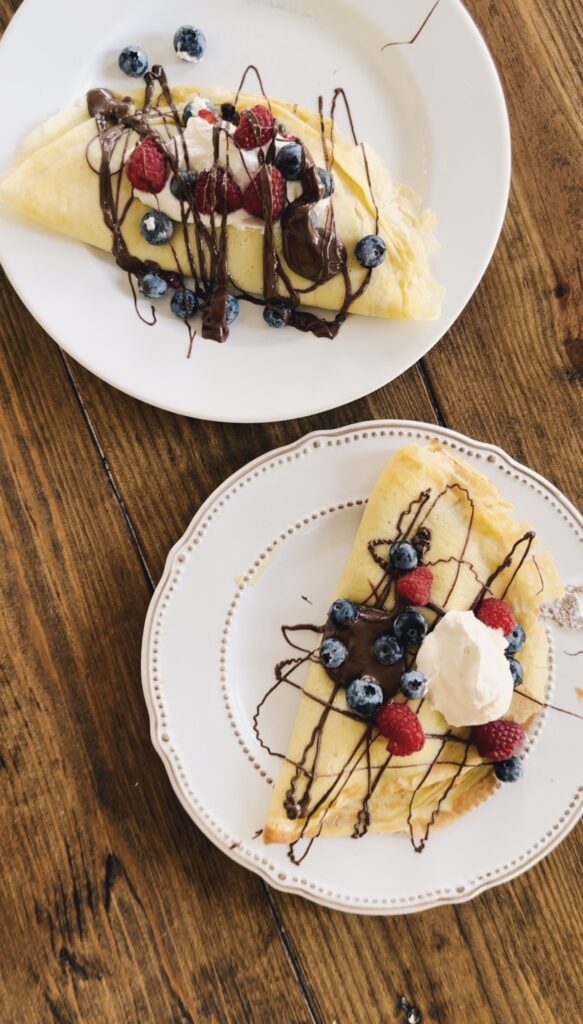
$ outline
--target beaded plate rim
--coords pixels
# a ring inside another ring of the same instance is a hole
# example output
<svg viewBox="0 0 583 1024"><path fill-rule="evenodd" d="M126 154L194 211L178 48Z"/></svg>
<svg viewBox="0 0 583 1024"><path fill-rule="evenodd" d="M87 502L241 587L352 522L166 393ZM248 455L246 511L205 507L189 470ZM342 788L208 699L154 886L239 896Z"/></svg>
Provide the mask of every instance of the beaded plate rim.
<svg viewBox="0 0 583 1024"><path fill-rule="evenodd" d="M490 888L507 882L529 869L554 849L577 823L583 810L583 786L576 789L567 807L557 813L553 826L522 855L498 869L466 880L463 885L442 888L407 897L368 899L332 891L290 871L283 872L270 859L265 850L230 835L215 822L211 814L197 799L188 781L179 757L173 746L157 672L159 642L166 609L180 578L184 564L203 540L209 524L236 491L246 486L263 473L308 454L312 448L345 444L380 436L402 438L403 442L439 440L462 456L495 463L500 471L537 491L570 526L579 542L583 544L583 518L572 503L549 481L536 472L518 462L497 446L475 440L445 427L414 421L387 420L358 423L339 428L312 432L289 444L270 451L243 466L219 486L202 505L182 537L169 552L162 576L152 598L145 622L142 645L142 683L150 720L150 732L153 745L163 762L174 790L192 820L211 841L228 856L262 877L267 883L281 891L295 893L333 909L370 914L396 914L417 912L445 904L466 902ZM252 579L256 566L255 562L238 584L226 614L221 640L219 679L225 711L230 712L225 680L226 635L238 598ZM313 514L317 517L351 505L364 505L365 500L359 497ZM265 555L301 525L295 523L264 549ZM541 730L545 711L537 717L530 736L529 749ZM250 761L268 781L267 772L258 765L240 737L236 737ZM552 644L549 648L550 688L554 683Z"/></svg>

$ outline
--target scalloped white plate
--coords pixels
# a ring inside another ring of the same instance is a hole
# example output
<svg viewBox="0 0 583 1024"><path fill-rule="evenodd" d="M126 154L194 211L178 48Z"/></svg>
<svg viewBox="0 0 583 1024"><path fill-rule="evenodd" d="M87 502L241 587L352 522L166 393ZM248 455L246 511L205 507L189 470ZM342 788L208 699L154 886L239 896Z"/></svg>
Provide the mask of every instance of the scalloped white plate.
<svg viewBox="0 0 583 1024"><path fill-rule="evenodd" d="M142 647L142 675L154 746L163 760L176 793L195 823L227 855L259 874L276 888L300 894L332 908L376 914L410 913L445 903L464 901L527 870L560 842L580 817L583 779L580 751L583 721L549 710L541 715L532 735L523 782L499 788L488 801L452 825L433 833L422 856L414 853L406 836L369 836L358 841L326 839L317 840L299 869L286 858L287 847L266 846L253 834L262 827L279 761L260 748L252 729L252 712L273 681L273 665L288 654L280 632L280 624L322 620L353 540L364 502L385 462L403 443L439 439L479 466L537 532L542 547L552 550L565 584L574 583L573 571L580 571L583 540L583 518L557 488L498 449L445 429L413 422L380 421L314 434L255 460L228 479L201 507L185 534L171 552L147 616ZM560 630L549 625L553 703L578 712L575 687L580 683L581 662L567 653L583 648L581 635ZM279 750L286 748L298 695L292 690L276 715L269 705L261 719L262 733Z"/></svg>
<svg viewBox="0 0 583 1024"><path fill-rule="evenodd" d="M128 41L144 44L152 60L164 62L173 82L222 84L234 88L247 62L260 65L268 93L315 108L319 93L327 97L338 84L346 86L360 136L376 147L396 178L414 186L437 215L440 250L432 257L435 276L447 288L441 318L426 324L352 317L334 341L318 340L293 330L275 331L265 326L257 309L245 306L226 346L198 338L188 361L186 332L162 304L157 328L149 328L137 319L125 277L111 258L0 209L0 257L7 275L32 314L67 352L102 379L139 399L173 411L212 420L260 422L298 417L335 407L374 391L409 368L443 336L469 300L490 261L503 222L510 180L510 141L507 114L499 79L484 41L459 0L441 0L413 44L384 45L412 38L432 9L435 0L322 0L216 0L197 9L188 0L102 0L88 32L88 6L72 0L24 0L0 47L0 95L19 98L3 106L0 139L0 174L26 132L97 84L126 89L128 80L116 69L116 54ZM196 17L208 39L208 54L200 64L187 66L175 58L171 42L175 27Z"/></svg>

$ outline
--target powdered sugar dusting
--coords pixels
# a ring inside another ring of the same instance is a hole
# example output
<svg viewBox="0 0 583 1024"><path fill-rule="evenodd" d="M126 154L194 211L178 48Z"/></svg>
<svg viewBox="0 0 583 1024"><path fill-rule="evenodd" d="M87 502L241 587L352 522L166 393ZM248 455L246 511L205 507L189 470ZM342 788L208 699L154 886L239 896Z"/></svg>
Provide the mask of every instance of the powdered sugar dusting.
<svg viewBox="0 0 583 1024"><path fill-rule="evenodd" d="M567 586L563 597L543 605L540 613L544 619L551 621L563 629L583 632L583 584Z"/></svg>

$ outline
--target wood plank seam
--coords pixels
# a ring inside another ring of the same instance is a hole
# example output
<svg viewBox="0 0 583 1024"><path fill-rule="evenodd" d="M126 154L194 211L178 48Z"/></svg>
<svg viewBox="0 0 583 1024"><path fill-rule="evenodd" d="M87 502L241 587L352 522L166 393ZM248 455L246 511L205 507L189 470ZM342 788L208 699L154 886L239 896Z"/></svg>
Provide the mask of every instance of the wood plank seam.
<svg viewBox="0 0 583 1024"><path fill-rule="evenodd" d="M98 453L103 472L119 509L148 586L153 594L155 584L130 515L111 469L97 431L86 407L71 364L66 354L59 348L67 374L92 444ZM305 1003L311 1024L325 1024L318 1012L314 998L303 975L297 952L283 925L269 886L261 878L261 883L267 903L274 920L286 956Z"/></svg>
<svg viewBox="0 0 583 1024"><path fill-rule="evenodd" d="M59 348L68 378L70 382L83 419L88 430L93 444L98 454L105 476L114 496L137 554L148 585L151 590L155 590L155 584L144 555L136 531L110 467L107 457L86 407L79 387L76 380L68 357L63 350Z"/></svg>
<svg viewBox="0 0 583 1024"><path fill-rule="evenodd" d="M449 427L440 403L428 368L425 364L425 362L422 358L417 364L418 369L434 412L437 421L440 426Z"/></svg>

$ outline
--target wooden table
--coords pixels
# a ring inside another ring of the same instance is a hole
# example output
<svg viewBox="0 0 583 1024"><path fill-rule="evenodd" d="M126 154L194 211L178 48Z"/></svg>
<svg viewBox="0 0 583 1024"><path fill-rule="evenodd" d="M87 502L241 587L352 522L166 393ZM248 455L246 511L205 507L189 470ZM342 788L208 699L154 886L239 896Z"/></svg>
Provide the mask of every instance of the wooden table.
<svg viewBox="0 0 583 1024"><path fill-rule="evenodd" d="M177 417L141 404L100 382L62 353L33 320L3 277L0 295L3 457L1 499L3 606L0 753L1 820L0 841L0 1017L4 1024L116 1024L189 1022L365 1024L398 1021L397 996L403 992L423 1010L424 1021L494 1023L579 1021L581 911L576 834L523 878L459 906L408 917L377 919L341 915L275 892L214 849L182 811L151 744L139 677L139 651L144 614L167 552L204 498L245 461L311 430L380 416L436 421L497 444L549 477L579 506L583 503L582 453L583 375L581 233L581 32L571 0L473 0L468 4L495 55L510 106L514 151L513 191L502 237L484 281L454 328L422 363L368 399L305 421L263 426L215 425ZM6 26L19 0L0 0L1 25Z"/></svg>

